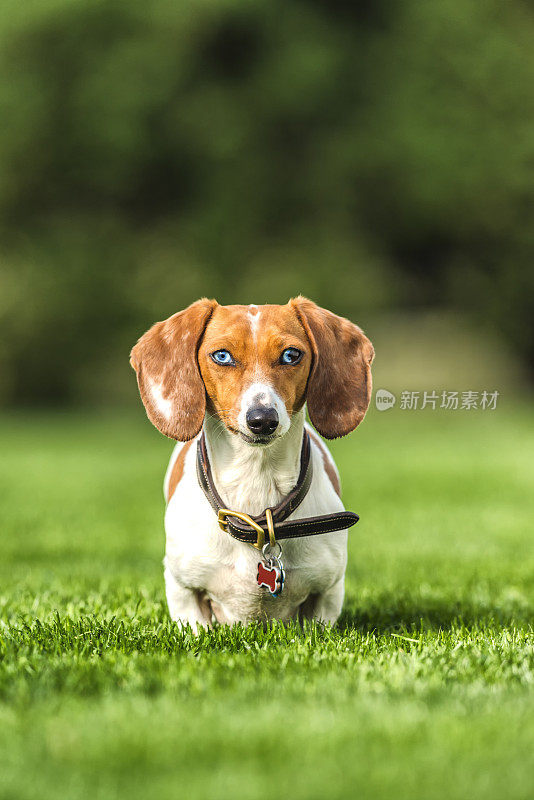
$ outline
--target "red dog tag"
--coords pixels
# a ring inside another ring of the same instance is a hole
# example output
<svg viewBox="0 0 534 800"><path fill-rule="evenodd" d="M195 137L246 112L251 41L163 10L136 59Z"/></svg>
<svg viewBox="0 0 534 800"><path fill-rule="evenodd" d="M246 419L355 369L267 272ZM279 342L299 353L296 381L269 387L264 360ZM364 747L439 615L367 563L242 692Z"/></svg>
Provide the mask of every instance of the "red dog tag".
<svg viewBox="0 0 534 800"><path fill-rule="evenodd" d="M274 564L266 566L261 560L258 564L257 580L258 586L268 588L271 593L274 597L278 596L282 591L284 582L284 572L282 568Z"/></svg>

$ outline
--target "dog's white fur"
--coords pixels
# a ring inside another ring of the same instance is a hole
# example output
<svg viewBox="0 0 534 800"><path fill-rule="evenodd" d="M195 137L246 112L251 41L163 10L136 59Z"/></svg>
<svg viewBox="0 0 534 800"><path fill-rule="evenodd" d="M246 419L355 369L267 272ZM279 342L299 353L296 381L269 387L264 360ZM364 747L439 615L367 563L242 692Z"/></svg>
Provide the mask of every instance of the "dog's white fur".
<svg viewBox="0 0 534 800"><path fill-rule="evenodd" d="M196 472L196 439L186 454L183 475L169 502L165 517L166 540L165 571L166 595L172 619L197 629L199 625L211 625L215 620L221 623L247 622L256 619L294 619L301 615L333 624L340 613L344 596L344 579L347 557L347 531L283 541L283 561L287 580L282 594L276 599L257 585L256 577L259 554L251 545L239 541L221 531L215 514L198 483ZM204 423L208 453L217 490L227 506L254 515L279 502L296 484L299 472L302 437L305 423L303 409L286 420L280 415L282 435L267 447L251 445L229 432L219 420L207 415ZM313 476L311 487L302 503L289 519L296 519L340 511L344 508L325 470L322 454L312 438L311 449ZM243 395L242 406L244 413L260 392L270 395L270 387L257 385ZM174 449L165 479L165 495L174 462L183 445L179 442Z"/></svg>

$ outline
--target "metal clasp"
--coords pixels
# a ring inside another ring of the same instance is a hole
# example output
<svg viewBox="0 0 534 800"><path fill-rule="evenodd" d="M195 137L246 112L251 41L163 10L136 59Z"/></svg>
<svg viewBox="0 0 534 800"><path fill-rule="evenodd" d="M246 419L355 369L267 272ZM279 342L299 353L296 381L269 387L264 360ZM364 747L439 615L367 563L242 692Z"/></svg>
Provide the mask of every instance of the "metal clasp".
<svg viewBox="0 0 534 800"><path fill-rule="evenodd" d="M239 519L252 527L257 533L257 541L253 544L257 549L262 550L265 539L265 534L263 528L248 515L244 513L230 510L231 509L219 509L218 514L218 522L220 527L224 532L228 532L227 526L226 517L233 516Z"/></svg>
<svg viewBox="0 0 534 800"><path fill-rule="evenodd" d="M274 548L276 541L275 536L274 523L271 509L267 508L265 511L267 525L269 537L269 543L271 548Z"/></svg>

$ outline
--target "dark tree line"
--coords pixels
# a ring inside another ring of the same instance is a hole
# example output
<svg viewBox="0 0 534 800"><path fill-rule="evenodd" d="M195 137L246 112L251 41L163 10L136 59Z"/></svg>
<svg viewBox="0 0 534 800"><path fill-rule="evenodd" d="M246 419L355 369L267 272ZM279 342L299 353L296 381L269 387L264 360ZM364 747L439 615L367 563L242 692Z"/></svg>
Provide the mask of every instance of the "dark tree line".
<svg viewBox="0 0 534 800"><path fill-rule="evenodd" d="M454 307L503 334L534 372L533 262L534 138L534 19L529 5L523 1L473 3L462 0L260 1L175 2L160 0L50 2L31 7L9 0L0 25L0 256L0 399L5 402L62 402L79 399L92 390L96 375L108 375L112 396L127 373L125 354L137 335L151 323L206 293L225 302L284 301L299 290L360 321L389 308Z"/></svg>

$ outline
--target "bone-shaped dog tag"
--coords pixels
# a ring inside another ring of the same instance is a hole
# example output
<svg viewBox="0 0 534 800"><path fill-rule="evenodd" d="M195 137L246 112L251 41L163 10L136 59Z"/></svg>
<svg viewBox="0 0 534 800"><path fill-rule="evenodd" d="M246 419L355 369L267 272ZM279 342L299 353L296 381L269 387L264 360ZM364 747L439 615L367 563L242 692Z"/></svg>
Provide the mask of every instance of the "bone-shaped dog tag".
<svg viewBox="0 0 534 800"><path fill-rule="evenodd" d="M266 563L262 561L258 562L257 582L260 587L268 588L273 597L277 597L283 590L285 575L281 561L275 557L270 557Z"/></svg>

